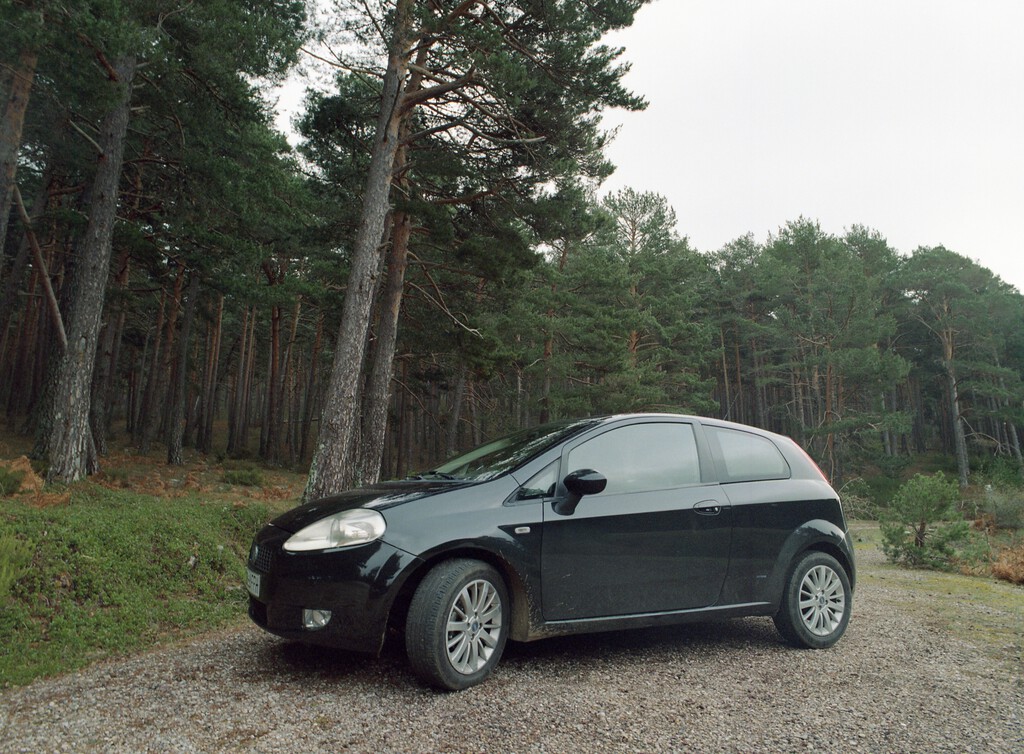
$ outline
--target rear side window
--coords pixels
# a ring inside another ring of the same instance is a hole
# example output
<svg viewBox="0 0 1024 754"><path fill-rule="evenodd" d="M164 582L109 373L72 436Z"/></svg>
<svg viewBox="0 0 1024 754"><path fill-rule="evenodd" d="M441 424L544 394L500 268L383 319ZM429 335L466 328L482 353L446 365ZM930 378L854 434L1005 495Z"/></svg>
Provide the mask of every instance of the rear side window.
<svg viewBox="0 0 1024 754"><path fill-rule="evenodd" d="M711 442L718 445L724 468L720 470L723 482L757 481L789 478L791 474L789 466L782 454L771 440L748 432L717 427L707 426L706 430Z"/></svg>

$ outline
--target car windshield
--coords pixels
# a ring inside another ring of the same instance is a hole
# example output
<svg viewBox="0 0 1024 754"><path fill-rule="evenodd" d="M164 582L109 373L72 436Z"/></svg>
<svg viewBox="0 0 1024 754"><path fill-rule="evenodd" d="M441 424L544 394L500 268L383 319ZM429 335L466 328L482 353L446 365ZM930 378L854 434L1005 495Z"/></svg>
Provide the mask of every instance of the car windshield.
<svg viewBox="0 0 1024 754"><path fill-rule="evenodd" d="M418 479L431 478L484 481L494 478L513 469L547 449L593 425L597 420L589 419L580 421L553 423L520 431L485 444L450 460L432 470L415 475Z"/></svg>

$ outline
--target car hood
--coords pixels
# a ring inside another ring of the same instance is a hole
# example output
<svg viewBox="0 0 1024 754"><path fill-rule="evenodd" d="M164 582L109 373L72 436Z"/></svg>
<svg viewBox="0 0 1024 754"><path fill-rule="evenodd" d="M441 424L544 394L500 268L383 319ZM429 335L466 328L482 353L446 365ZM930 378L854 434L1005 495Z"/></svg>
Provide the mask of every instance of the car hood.
<svg viewBox="0 0 1024 754"><path fill-rule="evenodd" d="M331 515L347 510L358 508L367 508L381 510L419 500L441 493L468 486L474 483L469 481L429 480L411 480L407 481L383 483L356 489L316 500L299 506L279 516L271 521L272 525L293 533L314 522Z"/></svg>

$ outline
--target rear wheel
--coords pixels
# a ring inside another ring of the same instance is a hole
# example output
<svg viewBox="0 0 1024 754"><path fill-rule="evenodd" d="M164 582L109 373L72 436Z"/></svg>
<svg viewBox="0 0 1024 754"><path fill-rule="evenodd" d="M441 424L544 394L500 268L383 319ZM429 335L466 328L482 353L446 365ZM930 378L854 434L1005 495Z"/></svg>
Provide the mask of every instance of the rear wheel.
<svg viewBox="0 0 1024 754"><path fill-rule="evenodd" d="M829 647L836 643L845 631L848 624L852 605L852 595L848 575L840 563L832 556L821 552L808 552L798 559L790 573L779 609L774 618L775 625L784 638L794 646L821 649Z"/></svg>
<svg viewBox="0 0 1024 754"><path fill-rule="evenodd" d="M500 658L507 639L510 605L504 581L495 569L483 562L466 559L445 561L433 568L418 587L411 602L406 623L406 647L410 663L417 676L430 685L449 690L460 690L480 683L490 675Z"/></svg>

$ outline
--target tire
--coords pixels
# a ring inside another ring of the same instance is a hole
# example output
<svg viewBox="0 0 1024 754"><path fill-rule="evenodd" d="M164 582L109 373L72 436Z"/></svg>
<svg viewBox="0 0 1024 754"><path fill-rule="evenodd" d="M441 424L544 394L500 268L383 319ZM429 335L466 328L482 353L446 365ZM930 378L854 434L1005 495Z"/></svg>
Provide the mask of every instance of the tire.
<svg viewBox="0 0 1024 754"><path fill-rule="evenodd" d="M490 675L499 661L506 643L511 616L510 603L504 580L494 568L480 561L464 559L441 562L429 572L416 590L410 605L406 623L406 649L413 672L428 685L447 690L461 690L480 683Z"/></svg>
<svg viewBox="0 0 1024 754"><path fill-rule="evenodd" d="M852 607L852 592L848 576L844 568L834 557L822 552L812 551L804 554L797 560L787 580L779 609L773 620L780 634L792 645L802 648L824 649L832 646L842 637L848 624Z"/></svg>

